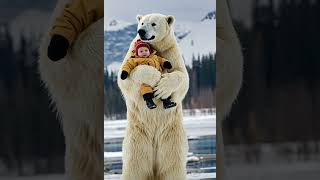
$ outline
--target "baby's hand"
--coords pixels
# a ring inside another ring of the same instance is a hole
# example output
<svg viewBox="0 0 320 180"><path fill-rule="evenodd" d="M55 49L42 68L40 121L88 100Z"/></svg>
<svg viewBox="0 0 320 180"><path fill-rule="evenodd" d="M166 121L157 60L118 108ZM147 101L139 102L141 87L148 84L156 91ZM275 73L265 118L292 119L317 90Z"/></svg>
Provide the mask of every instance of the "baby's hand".
<svg viewBox="0 0 320 180"><path fill-rule="evenodd" d="M127 71L122 71L121 75L121 79L124 80L129 76L127 75L129 75Z"/></svg>
<svg viewBox="0 0 320 180"><path fill-rule="evenodd" d="M48 52L47 52L49 59L53 61L57 61L65 57L67 53L69 47L69 43L67 39L64 37L60 35L53 35L51 39L50 43L48 47Z"/></svg>
<svg viewBox="0 0 320 180"><path fill-rule="evenodd" d="M171 69L172 67L171 63L169 61L165 61L163 65L163 67L167 69Z"/></svg>

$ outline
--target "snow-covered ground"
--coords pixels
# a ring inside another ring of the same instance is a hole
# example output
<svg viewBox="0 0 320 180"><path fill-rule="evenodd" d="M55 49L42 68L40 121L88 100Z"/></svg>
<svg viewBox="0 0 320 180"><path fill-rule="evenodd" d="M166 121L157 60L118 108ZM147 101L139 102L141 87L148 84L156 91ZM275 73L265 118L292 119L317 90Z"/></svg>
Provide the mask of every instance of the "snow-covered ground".
<svg viewBox="0 0 320 180"><path fill-rule="evenodd" d="M183 122L185 128L189 137L194 137L210 135L215 135L216 133L216 116L214 115L207 115L203 116L199 115L201 116L188 116L184 117ZM105 140L109 139L120 138L124 137L125 129L127 122L126 120L121 120L111 121L105 120L104 123L104 136Z"/></svg>

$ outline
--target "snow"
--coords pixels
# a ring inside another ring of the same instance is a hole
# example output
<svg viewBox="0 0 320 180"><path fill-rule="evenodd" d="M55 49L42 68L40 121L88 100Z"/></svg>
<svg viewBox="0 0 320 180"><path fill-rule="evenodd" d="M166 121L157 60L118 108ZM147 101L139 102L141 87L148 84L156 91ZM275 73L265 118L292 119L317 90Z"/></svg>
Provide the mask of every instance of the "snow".
<svg viewBox="0 0 320 180"><path fill-rule="evenodd" d="M123 153L121 152L104 152L104 158L118 158L122 157Z"/></svg>
<svg viewBox="0 0 320 180"><path fill-rule="evenodd" d="M185 60L186 65L192 66L192 60L193 54L196 58L199 55L215 54L216 48L216 21L212 14L214 14L214 11L202 16L198 21L185 21L177 20L174 24L174 29L175 35L179 44L182 54ZM119 70L112 65L115 62L122 62L123 59L132 40L136 35L136 22L127 22L120 20L113 20L111 19L105 23L105 33L107 38L105 38L105 66L111 66L110 69Z"/></svg>
<svg viewBox="0 0 320 180"><path fill-rule="evenodd" d="M104 152L104 157L105 161L107 159L118 159L122 158L123 154L123 152ZM202 159L204 158L202 157L200 157L194 156L192 152L188 152L187 162L192 161L198 161ZM203 169L217 169L214 167L209 167L207 168L200 168Z"/></svg>
<svg viewBox="0 0 320 180"><path fill-rule="evenodd" d="M118 72L118 70L119 70L122 63L117 61L113 61L110 65L107 66L107 69L109 73L114 72Z"/></svg>
<svg viewBox="0 0 320 180"><path fill-rule="evenodd" d="M192 61L193 54L196 58L199 55L206 55L210 53L214 54L216 50L216 34L215 21L211 20L206 20L204 21L199 23L189 22L182 22L178 25L179 29L181 28L190 29L190 33L179 42L179 46L185 59L185 63L191 67Z"/></svg>
<svg viewBox="0 0 320 180"><path fill-rule="evenodd" d="M183 123L185 128L187 132L187 135L194 138L201 136L210 135L216 135L216 118L215 114L213 115L205 115L189 116L185 116L183 119ZM106 120L104 122L104 137L105 139L124 138L125 128L127 124L127 120L118 120L114 121Z"/></svg>
<svg viewBox="0 0 320 180"><path fill-rule="evenodd" d="M189 156L191 157L187 157L187 161L199 161L200 160L199 157L195 156Z"/></svg>
<svg viewBox="0 0 320 180"><path fill-rule="evenodd" d="M216 120L215 109L194 109L190 110L184 110L184 114L183 123L187 133L188 139L198 139L203 136L214 136L216 132ZM127 119L117 120L107 120L105 116L104 127L105 132L104 136L105 142L111 142L116 139L116 141L121 140L124 136L127 123ZM207 167L200 169L199 167L197 170L191 168L188 175L188 180L214 179L216 175L215 173L207 173L207 171L211 172L215 172L215 167ZM121 152L104 152L105 163L109 161L115 162L119 161L120 163L123 153ZM203 157L192 153L193 152L188 152L187 161L191 163L194 162L199 162L203 160ZM113 175L109 174L105 174L105 179L112 179L116 180L120 179L120 175ZM199 173L202 170L206 172Z"/></svg>
<svg viewBox="0 0 320 180"><path fill-rule="evenodd" d="M125 22L127 21L118 20L107 18L105 18L104 29L106 31L116 31L121 30L130 25L134 24L135 23Z"/></svg>
<svg viewBox="0 0 320 180"><path fill-rule="evenodd" d="M216 167L208 167L204 168L200 168L200 169L205 170L216 170Z"/></svg>

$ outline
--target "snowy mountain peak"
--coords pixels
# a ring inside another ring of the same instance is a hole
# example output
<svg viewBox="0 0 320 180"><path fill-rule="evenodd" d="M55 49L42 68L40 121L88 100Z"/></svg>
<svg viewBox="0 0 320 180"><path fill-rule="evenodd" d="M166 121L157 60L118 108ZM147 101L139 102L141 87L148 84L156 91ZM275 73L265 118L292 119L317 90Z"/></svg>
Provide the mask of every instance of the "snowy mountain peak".
<svg viewBox="0 0 320 180"><path fill-rule="evenodd" d="M121 30L127 27L128 26L134 24L132 23L131 23L123 21L113 19L111 20L108 22L108 21L106 22L105 20L105 30L108 31L116 31Z"/></svg>
<svg viewBox="0 0 320 180"><path fill-rule="evenodd" d="M110 28L111 26L115 26L119 23L115 20L112 20L109 24Z"/></svg>
<svg viewBox="0 0 320 180"><path fill-rule="evenodd" d="M212 11L208 13L201 21L209 20L213 20L216 19L216 11Z"/></svg>
<svg viewBox="0 0 320 180"><path fill-rule="evenodd" d="M180 21L174 25L174 33L176 37L183 55L186 65L192 66L192 57L199 55L208 55L209 53L214 54L216 49L215 38L216 34L215 21L215 11L211 11L200 21ZM105 29L105 65L110 73L112 71L117 71L129 47L132 40L137 34L137 25L135 22L129 23L122 21L116 20L112 20L105 23L106 28Z"/></svg>

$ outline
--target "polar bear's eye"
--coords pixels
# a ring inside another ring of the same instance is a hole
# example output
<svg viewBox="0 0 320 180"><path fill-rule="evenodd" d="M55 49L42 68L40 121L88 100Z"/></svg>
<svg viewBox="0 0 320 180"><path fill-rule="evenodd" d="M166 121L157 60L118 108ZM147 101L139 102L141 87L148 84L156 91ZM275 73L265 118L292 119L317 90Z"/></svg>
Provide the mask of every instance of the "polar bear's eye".
<svg viewBox="0 0 320 180"><path fill-rule="evenodd" d="M152 26L156 26L156 24L154 23L152 23Z"/></svg>
<svg viewBox="0 0 320 180"><path fill-rule="evenodd" d="M141 25L144 25L144 23L141 23Z"/></svg>

